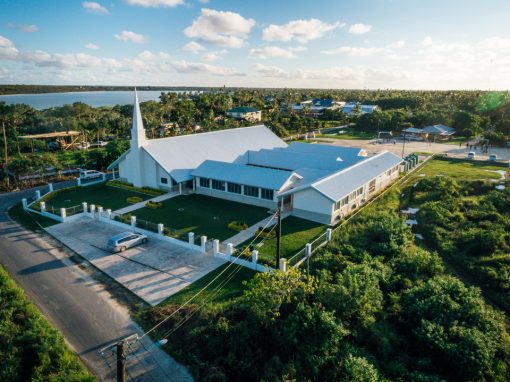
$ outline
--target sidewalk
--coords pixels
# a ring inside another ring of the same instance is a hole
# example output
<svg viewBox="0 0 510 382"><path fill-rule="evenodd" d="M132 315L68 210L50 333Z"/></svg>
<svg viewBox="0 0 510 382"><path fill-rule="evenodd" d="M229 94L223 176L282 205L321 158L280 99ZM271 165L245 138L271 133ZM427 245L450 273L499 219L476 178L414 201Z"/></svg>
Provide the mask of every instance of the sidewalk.
<svg viewBox="0 0 510 382"><path fill-rule="evenodd" d="M267 223L268 227L275 225L277 221L276 217L273 218L273 215L271 215L233 236L223 241L222 244L232 243L234 247L235 247L253 237L259 227L264 227ZM282 220L291 214L288 211L287 212L282 213ZM272 221L268 225L268 222L272 219Z"/></svg>
<svg viewBox="0 0 510 382"><path fill-rule="evenodd" d="M170 192L141 202L133 204L115 211L113 211L114 213L119 214L125 214L141 208L145 207L145 204L149 201L156 202L160 202L174 197L179 195L179 193L177 192Z"/></svg>

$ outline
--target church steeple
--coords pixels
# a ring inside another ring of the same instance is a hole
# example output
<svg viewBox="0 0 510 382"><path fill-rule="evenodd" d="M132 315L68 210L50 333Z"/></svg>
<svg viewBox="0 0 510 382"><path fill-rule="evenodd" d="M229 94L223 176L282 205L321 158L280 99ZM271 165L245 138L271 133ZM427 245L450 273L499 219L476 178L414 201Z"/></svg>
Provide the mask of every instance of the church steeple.
<svg viewBox="0 0 510 382"><path fill-rule="evenodd" d="M138 97L137 92L135 87L134 94L134 100L133 117L131 133L131 148L140 147L145 145L147 141L143 124L142 117L140 110Z"/></svg>

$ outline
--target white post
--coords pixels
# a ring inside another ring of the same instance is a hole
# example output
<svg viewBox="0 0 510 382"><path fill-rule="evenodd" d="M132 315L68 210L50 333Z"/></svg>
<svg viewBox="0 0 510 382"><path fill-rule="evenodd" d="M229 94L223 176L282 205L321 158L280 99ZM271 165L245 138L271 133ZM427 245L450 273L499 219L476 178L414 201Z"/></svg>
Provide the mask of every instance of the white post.
<svg viewBox="0 0 510 382"><path fill-rule="evenodd" d="M77 180L77 186L81 186L81 178L79 177L75 179Z"/></svg>
<svg viewBox="0 0 510 382"><path fill-rule="evenodd" d="M44 201L42 202L40 202L40 208L41 212L45 212L46 210L46 205Z"/></svg>
<svg viewBox="0 0 510 382"><path fill-rule="evenodd" d="M179 194L182 194L182 183L179 183Z"/></svg>
<svg viewBox="0 0 510 382"><path fill-rule="evenodd" d="M252 253L252 262L255 264L257 264L258 260L258 250L253 250Z"/></svg>
<svg viewBox="0 0 510 382"><path fill-rule="evenodd" d="M53 183L49 183L48 186L49 188L49 192L53 192L54 190Z"/></svg>
<svg viewBox="0 0 510 382"><path fill-rule="evenodd" d="M113 168L112 171L112 180L113 180L117 179L115 177L115 168Z"/></svg>
<svg viewBox="0 0 510 382"><path fill-rule="evenodd" d="M311 256L312 252L312 247L310 243L307 243L305 246L305 255L308 259Z"/></svg>
<svg viewBox="0 0 510 382"><path fill-rule="evenodd" d="M234 251L233 249L234 247L232 243L228 243L227 246L226 255L228 256L228 260L230 261Z"/></svg>
<svg viewBox="0 0 510 382"><path fill-rule="evenodd" d="M332 235L332 229L330 228L329 227L326 231L326 241L329 241L327 242L331 241Z"/></svg>
<svg viewBox="0 0 510 382"><path fill-rule="evenodd" d="M219 241L220 240L216 239L214 240L213 241L213 254L216 255L219 253Z"/></svg>
<svg viewBox="0 0 510 382"><path fill-rule="evenodd" d="M90 213L93 214L95 213L95 208L96 208L95 204L91 204L90 207Z"/></svg>
<svg viewBox="0 0 510 382"><path fill-rule="evenodd" d="M22 205L24 210L27 210L28 208L28 203L26 198L23 198L22 201Z"/></svg>
<svg viewBox="0 0 510 382"><path fill-rule="evenodd" d="M158 234L163 235L164 235L164 224L160 223L159 223L157 227L158 231Z"/></svg>
<svg viewBox="0 0 510 382"><path fill-rule="evenodd" d="M206 253L206 247L207 237L205 236L201 236L201 249L202 253Z"/></svg>
<svg viewBox="0 0 510 382"><path fill-rule="evenodd" d="M41 193L40 190L36 190L35 192L35 196L38 201L41 197Z"/></svg>
<svg viewBox="0 0 510 382"><path fill-rule="evenodd" d="M103 217L103 208L102 206L98 206L97 208L98 214L98 219L101 221Z"/></svg>
<svg viewBox="0 0 510 382"><path fill-rule="evenodd" d="M88 211L88 206L87 202L82 202L82 208L84 213L87 213Z"/></svg>
<svg viewBox="0 0 510 382"><path fill-rule="evenodd" d="M190 245L194 245L194 234L193 232L189 232L188 235L188 242Z"/></svg>
<svg viewBox="0 0 510 382"><path fill-rule="evenodd" d="M66 209L64 208L60 208L60 212L61 216L63 219L64 221L66 217Z"/></svg>
<svg viewBox="0 0 510 382"><path fill-rule="evenodd" d="M133 229L133 231L136 227L136 216L131 216L130 219L131 226Z"/></svg>
<svg viewBox="0 0 510 382"><path fill-rule="evenodd" d="M107 213L107 217L108 221L111 220L112 212L112 210L111 209L107 209L106 211Z"/></svg>
<svg viewBox="0 0 510 382"><path fill-rule="evenodd" d="M106 179L106 174L104 173L102 173L102 181L105 181Z"/></svg>
<svg viewBox="0 0 510 382"><path fill-rule="evenodd" d="M287 260L285 258L281 258L280 260L280 264L279 269L281 273L285 273L287 269Z"/></svg>

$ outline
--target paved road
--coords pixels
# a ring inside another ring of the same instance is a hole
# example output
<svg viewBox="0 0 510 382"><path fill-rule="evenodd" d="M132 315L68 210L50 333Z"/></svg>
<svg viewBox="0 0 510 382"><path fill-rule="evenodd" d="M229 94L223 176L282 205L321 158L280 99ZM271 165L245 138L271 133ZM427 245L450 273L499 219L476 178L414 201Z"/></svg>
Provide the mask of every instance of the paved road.
<svg viewBox="0 0 510 382"><path fill-rule="evenodd" d="M98 354L99 349L126 335L134 333L142 334L142 331L130 317L128 310L117 302L102 284L93 279L87 271L70 260L70 253L64 249L56 242L24 229L10 219L7 213L8 207L22 198L33 195L36 189L0 195L0 262L24 289L31 299L56 328L61 331L69 344L79 355L90 369L100 380L111 381L115 376L115 363L112 370ZM142 343L137 345L140 349L128 362L128 380L145 381L191 381L192 379L187 370L158 348L146 337ZM56 189L64 186L55 184ZM142 346L150 350L145 352Z"/></svg>

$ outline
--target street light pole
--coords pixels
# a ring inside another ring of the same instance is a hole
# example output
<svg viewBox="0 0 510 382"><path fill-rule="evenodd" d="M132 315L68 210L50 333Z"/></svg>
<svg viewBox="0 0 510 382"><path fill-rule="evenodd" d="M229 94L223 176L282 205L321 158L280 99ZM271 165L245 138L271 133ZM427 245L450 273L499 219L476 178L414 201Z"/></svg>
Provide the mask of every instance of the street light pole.
<svg viewBox="0 0 510 382"><path fill-rule="evenodd" d="M281 231L281 212L280 201L278 201L277 220L277 235L276 240L277 238L276 245L276 265L275 269L279 269L280 257L280 251Z"/></svg>

